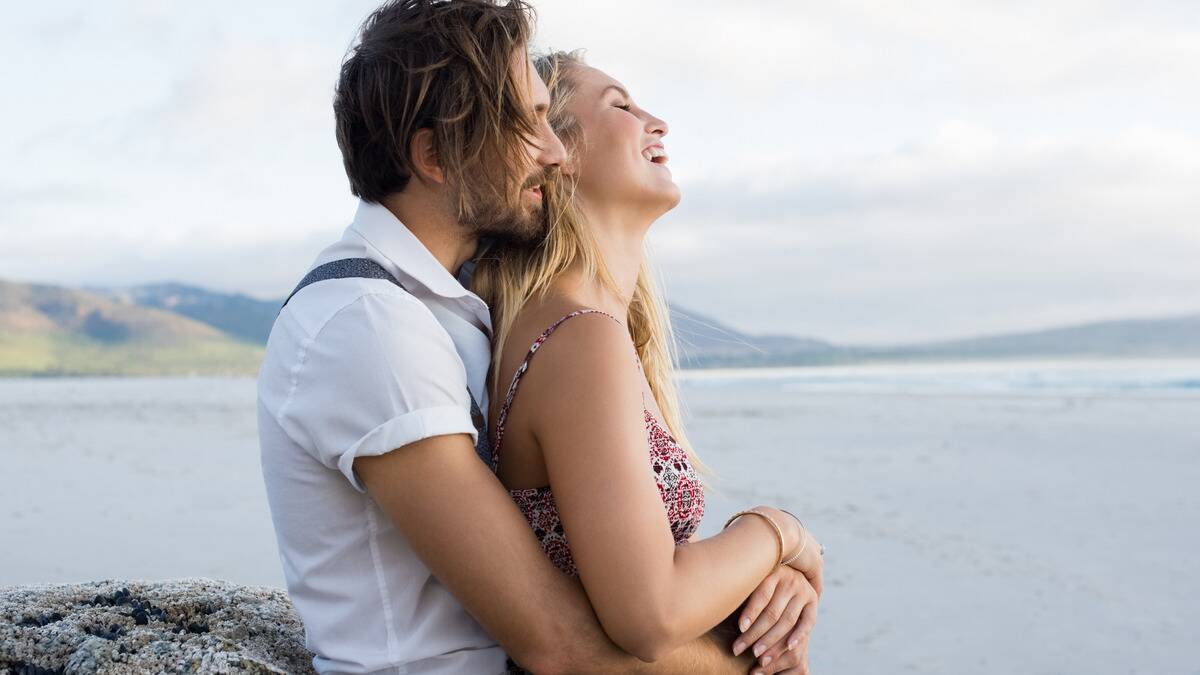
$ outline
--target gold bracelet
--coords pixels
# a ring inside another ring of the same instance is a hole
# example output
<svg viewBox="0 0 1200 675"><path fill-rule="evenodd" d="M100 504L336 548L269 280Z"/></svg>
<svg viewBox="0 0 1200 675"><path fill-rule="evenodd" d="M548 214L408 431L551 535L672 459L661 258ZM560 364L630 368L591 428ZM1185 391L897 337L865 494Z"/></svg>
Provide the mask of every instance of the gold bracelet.
<svg viewBox="0 0 1200 675"><path fill-rule="evenodd" d="M728 519L723 528L728 528L732 522L743 515L754 514L764 518L772 526L777 536L778 552L776 568L781 565L783 556L784 539L782 531L778 524L768 515L757 510L752 509L741 511L736 513Z"/></svg>
<svg viewBox="0 0 1200 675"><path fill-rule="evenodd" d="M808 541L808 537L805 536L807 529L802 522L796 515L785 509L780 508L779 510L793 517L799 525L800 531L800 535L803 540L803 542L799 550L790 558L787 561L781 562L781 565L785 565L789 564L798 558L806 548Z"/></svg>

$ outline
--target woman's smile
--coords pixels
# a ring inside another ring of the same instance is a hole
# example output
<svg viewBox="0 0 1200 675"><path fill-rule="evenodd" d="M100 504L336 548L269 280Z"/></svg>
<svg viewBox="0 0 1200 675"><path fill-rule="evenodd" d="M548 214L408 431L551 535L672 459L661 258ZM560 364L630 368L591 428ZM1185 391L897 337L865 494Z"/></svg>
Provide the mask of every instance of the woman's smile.
<svg viewBox="0 0 1200 675"><path fill-rule="evenodd" d="M646 147L642 152L643 157L653 164L661 165L665 166L669 162L669 157L666 152L664 147L660 142Z"/></svg>

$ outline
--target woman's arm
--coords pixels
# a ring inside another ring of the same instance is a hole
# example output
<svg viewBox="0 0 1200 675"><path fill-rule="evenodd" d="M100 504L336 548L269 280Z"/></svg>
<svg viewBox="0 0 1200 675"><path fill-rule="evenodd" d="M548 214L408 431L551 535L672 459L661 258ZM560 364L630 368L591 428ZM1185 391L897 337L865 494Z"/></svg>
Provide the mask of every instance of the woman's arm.
<svg viewBox="0 0 1200 675"><path fill-rule="evenodd" d="M585 315L563 325L539 351L537 367L530 368L522 382L522 397L513 407L527 406L531 428L541 449L563 526L585 589L602 626L617 645L644 660L653 661L705 633L734 611L771 571L778 554L775 531L760 517L743 517L715 536L676 548L650 467L647 433L643 416L642 383L628 336L619 324L599 315ZM785 515L775 519L785 529L785 555L789 555L798 542L799 530Z"/></svg>
<svg viewBox="0 0 1200 675"><path fill-rule="evenodd" d="M427 438L382 455L357 457L353 465L372 498L436 576L515 661L537 673L673 675L683 673L745 674L754 662L747 654L736 656L707 637L690 642L657 663L647 664L617 648L599 623L581 585L556 569L546 557L524 518L497 478L476 456L470 437L463 433Z"/></svg>

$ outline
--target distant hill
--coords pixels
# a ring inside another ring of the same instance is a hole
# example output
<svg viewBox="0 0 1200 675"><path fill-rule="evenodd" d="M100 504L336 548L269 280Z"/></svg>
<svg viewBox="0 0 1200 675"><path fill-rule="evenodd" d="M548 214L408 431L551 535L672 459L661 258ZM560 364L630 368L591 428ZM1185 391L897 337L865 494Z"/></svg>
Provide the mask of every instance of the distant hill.
<svg viewBox="0 0 1200 675"><path fill-rule="evenodd" d="M882 347L838 345L816 339L785 336L756 336L740 333L709 318L674 309L672 314L683 367L716 367L831 365L875 361L925 361L994 360L1040 358L1119 358L1200 357L1200 315L1162 318L1098 322L1045 330L944 341Z"/></svg>
<svg viewBox="0 0 1200 675"><path fill-rule="evenodd" d="M1090 357L1167 357L1200 356L1200 315L1159 319L1100 322L1054 329L947 341L880 347L840 345L812 337L749 334L725 325L715 318L677 306L671 306L671 316L683 368L824 365L870 361ZM219 293L180 284L157 284L107 292L146 306L167 309L206 322L226 332L264 342L283 299L261 300L244 295Z"/></svg>
<svg viewBox="0 0 1200 675"><path fill-rule="evenodd" d="M208 324L172 312L121 301L90 292L43 285L23 284L0 281L0 375L130 375L254 373L264 351L261 345L238 339Z"/></svg>
<svg viewBox="0 0 1200 675"><path fill-rule="evenodd" d="M754 335L743 333L725 325L713 318L672 305L671 310L671 322L678 348L680 365L685 368L766 366L783 364L794 365L807 365L836 363L853 357L846 349L818 339L781 335Z"/></svg>
<svg viewBox="0 0 1200 675"><path fill-rule="evenodd" d="M0 374L99 374L254 373L282 299L264 300L173 283L84 291L54 287L0 282ZM810 337L745 334L711 317L675 306L670 310L683 368L827 365L876 361L988 360L1030 358L1143 357L1200 357L1200 315L1157 319L1100 322L1048 330L888 347L841 345Z"/></svg>
<svg viewBox="0 0 1200 675"><path fill-rule="evenodd" d="M725 325L715 318L677 306L670 308L682 368L826 365L880 361L1102 357L1173 357L1200 356L1200 315L1158 319L1099 322L1040 331L1016 333L947 341L880 347L841 345L811 337L749 334ZM182 314L246 339L264 342L283 299L261 300L244 295L219 293L196 287L170 283L105 291L114 298Z"/></svg>
<svg viewBox="0 0 1200 675"><path fill-rule="evenodd" d="M246 295L221 293L177 283L160 283L117 289L96 289L100 292L120 301L165 310L191 318L214 327L230 335L249 341L265 344L272 325L282 304L282 300L263 301Z"/></svg>
<svg viewBox="0 0 1200 675"><path fill-rule="evenodd" d="M790 363L828 363L846 357L846 351L821 340L788 336L756 336L745 334L722 324L718 320L677 307L671 307L671 315L682 363L686 367L770 365L785 360ZM261 300L240 294L228 294L176 283L163 283L125 288L96 290L118 300L170 311L201 321L233 335L264 344L282 303L282 299Z"/></svg>
<svg viewBox="0 0 1200 675"><path fill-rule="evenodd" d="M1200 356L1200 314L1178 317L1097 322L1053 329L885 348L861 348L854 351L861 358L884 359L978 359L982 360L1036 357L1056 358L1117 357L1139 357L1143 358Z"/></svg>

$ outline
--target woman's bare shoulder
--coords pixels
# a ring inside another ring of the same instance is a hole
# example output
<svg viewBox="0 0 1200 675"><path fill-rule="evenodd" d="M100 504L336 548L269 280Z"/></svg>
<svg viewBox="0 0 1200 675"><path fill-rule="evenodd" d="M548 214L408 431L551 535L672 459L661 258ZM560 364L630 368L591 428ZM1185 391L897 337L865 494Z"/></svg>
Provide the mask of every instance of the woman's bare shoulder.
<svg viewBox="0 0 1200 675"><path fill-rule="evenodd" d="M570 297L556 296L549 298L532 300L519 310L505 343L503 355L506 362L511 356L522 360L536 340L546 331L557 324L552 338L548 338L544 344L557 343L570 343L576 347L595 347L611 343L632 345L624 325L610 315L604 314ZM597 329L597 324L611 324Z"/></svg>
<svg viewBox="0 0 1200 675"><path fill-rule="evenodd" d="M532 397L573 395L590 390L600 393L605 388L616 386L630 388L636 393L641 391L636 364L636 351L625 326L611 316L595 311L584 311L558 324L551 335L539 346L520 387L536 390L522 395ZM509 372L514 372L539 336L561 319L581 310L592 309L569 301L559 300L528 308L528 315L518 317L505 350L504 365Z"/></svg>

